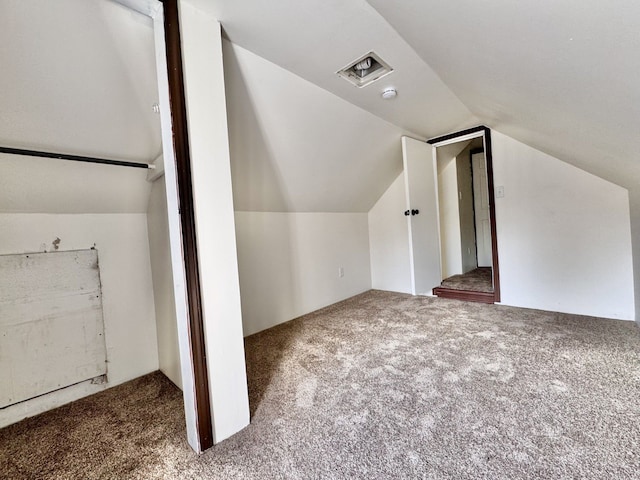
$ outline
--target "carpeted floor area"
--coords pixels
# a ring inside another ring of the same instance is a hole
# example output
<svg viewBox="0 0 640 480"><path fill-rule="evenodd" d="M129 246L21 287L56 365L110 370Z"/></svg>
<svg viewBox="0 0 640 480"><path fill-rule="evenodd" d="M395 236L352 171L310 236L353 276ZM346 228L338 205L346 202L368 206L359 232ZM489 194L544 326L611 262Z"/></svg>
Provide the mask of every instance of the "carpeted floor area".
<svg viewBox="0 0 640 480"><path fill-rule="evenodd" d="M180 392L159 372L0 430L0 479L354 479L640 479L640 333L635 323L591 318L436 298L372 291L247 338L246 345L252 419L251 426L198 457L186 445Z"/></svg>
<svg viewBox="0 0 640 480"><path fill-rule="evenodd" d="M441 287L457 290L464 290L478 292L493 293L494 289L493 286L492 271L492 267L479 267L466 273L449 277L445 279L441 282Z"/></svg>

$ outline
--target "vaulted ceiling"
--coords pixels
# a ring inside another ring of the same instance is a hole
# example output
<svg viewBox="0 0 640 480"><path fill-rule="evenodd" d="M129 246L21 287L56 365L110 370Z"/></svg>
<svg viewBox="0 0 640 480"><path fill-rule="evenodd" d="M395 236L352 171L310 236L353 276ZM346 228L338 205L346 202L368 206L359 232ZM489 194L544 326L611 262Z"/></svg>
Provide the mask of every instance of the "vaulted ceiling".
<svg viewBox="0 0 640 480"><path fill-rule="evenodd" d="M640 37L638 30L640 3L633 0L587 0L516 2L505 0L459 0L444 2L416 0L367 0L438 74L448 86L481 121L523 142L628 188L636 188L640 183L640 166L634 146L640 132Z"/></svg>
<svg viewBox="0 0 640 480"><path fill-rule="evenodd" d="M105 0L0 0L0 57L2 61L0 79L0 146L97 157L146 163L154 161L161 151L160 116L153 112L153 105L158 99L152 23L150 19L116 3ZM143 169L108 166L28 156L0 155L0 212L21 213L146 213L150 187Z"/></svg>
<svg viewBox="0 0 640 480"><path fill-rule="evenodd" d="M153 113L153 105L158 99L155 64L153 27L150 19L112 1L100 0L57 0L53 2L38 0L1 0L0 5L0 57L2 61L2 73L0 77L0 145L4 146L106 157L123 160L152 162L161 151L159 115Z"/></svg>
<svg viewBox="0 0 640 480"><path fill-rule="evenodd" d="M240 1L218 0L188 0L211 14L221 22L225 35L234 43L365 110L391 123L420 136L429 136L453 131L473 125L479 122L437 74L378 12L364 0L278 0L274 1L248 0ZM338 76L336 72L369 51L374 51L395 70L389 75L364 88L357 88ZM392 102L381 99L381 91L388 86L394 86L400 94Z"/></svg>
<svg viewBox="0 0 640 480"><path fill-rule="evenodd" d="M640 184L640 163L635 158L634 142L638 137L640 121L640 37L637 26L640 15L640 3L632 0L588 0L517 2L506 0L458 0L448 1L402 0L280 0L269 2L258 0L190 0L218 17L229 40L370 112L405 129L429 138L474 123L483 123L543 151L630 189ZM395 68L394 72L373 85L358 90L335 75L336 70L372 49ZM380 100L380 90L390 84L400 91L395 102Z"/></svg>
<svg viewBox="0 0 640 480"><path fill-rule="evenodd" d="M585 0L521 2L506 0L273 0L187 0L217 18L231 43L225 46L229 119L237 209L292 211L367 211L400 171L399 136L405 134L427 138L483 123L552 155L630 189L640 189L640 165L634 147L640 124L640 37L637 33L640 3L629 0ZM0 57L3 61L0 83L0 144L143 161L152 161L160 151L159 117L150 108L157 99L152 28L148 19L110 0L1 0L0 5ZM334 73L371 49L393 67L393 73L359 90ZM397 99L385 102L379 94L388 85L398 89Z"/></svg>

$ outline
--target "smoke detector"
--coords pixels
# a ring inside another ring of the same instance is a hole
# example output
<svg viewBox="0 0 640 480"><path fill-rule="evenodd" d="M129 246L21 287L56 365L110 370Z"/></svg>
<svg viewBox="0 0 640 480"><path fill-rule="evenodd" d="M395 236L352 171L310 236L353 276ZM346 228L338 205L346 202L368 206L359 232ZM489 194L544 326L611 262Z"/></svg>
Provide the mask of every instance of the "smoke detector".
<svg viewBox="0 0 640 480"><path fill-rule="evenodd" d="M392 87L387 87L389 88L385 88L382 92L381 95L383 99L388 100L394 99L397 95L397 91L396 89Z"/></svg>
<svg viewBox="0 0 640 480"><path fill-rule="evenodd" d="M366 86L392 72L394 70L375 53L371 51L351 63L335 73L359 88Z"/></svg>

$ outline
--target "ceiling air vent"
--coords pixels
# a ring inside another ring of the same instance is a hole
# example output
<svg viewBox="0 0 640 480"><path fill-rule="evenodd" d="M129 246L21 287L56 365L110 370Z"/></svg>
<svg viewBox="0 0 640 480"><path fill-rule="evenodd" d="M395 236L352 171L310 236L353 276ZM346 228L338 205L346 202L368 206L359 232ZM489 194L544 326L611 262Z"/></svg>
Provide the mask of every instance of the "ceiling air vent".
<svg viewBox="0 0 640 480"><path fill-rule="evenodd" d="M361 88L392 72L394 70L376 54L373 52L369 52L336 73L340 76L359 88Z"/></svg>

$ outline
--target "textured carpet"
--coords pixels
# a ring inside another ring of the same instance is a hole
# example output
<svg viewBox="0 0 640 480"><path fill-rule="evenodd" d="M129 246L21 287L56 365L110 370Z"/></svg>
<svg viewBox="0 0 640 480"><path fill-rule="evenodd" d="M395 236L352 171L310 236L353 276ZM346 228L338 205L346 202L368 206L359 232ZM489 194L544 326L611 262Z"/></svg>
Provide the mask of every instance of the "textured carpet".
<svg viewBox="0 0 640 480"><path fill-rule="evenodd" d="M445 288L489 293L493 293L492 268L490 267L480 267L466 273L452 276L442 281L441 286Z"/></svg>
<svg viewBox="0 0 640 480"><path fill-rule="evenodd" d="M381 478L468 479L640 479L640 333L634 323L372 291L245 339L246 345L252 419L251 426L198 457L186 445L180 392L160 374L154 374L23 422L0 431L0 479L100 478L233 479Z"/></svg>

